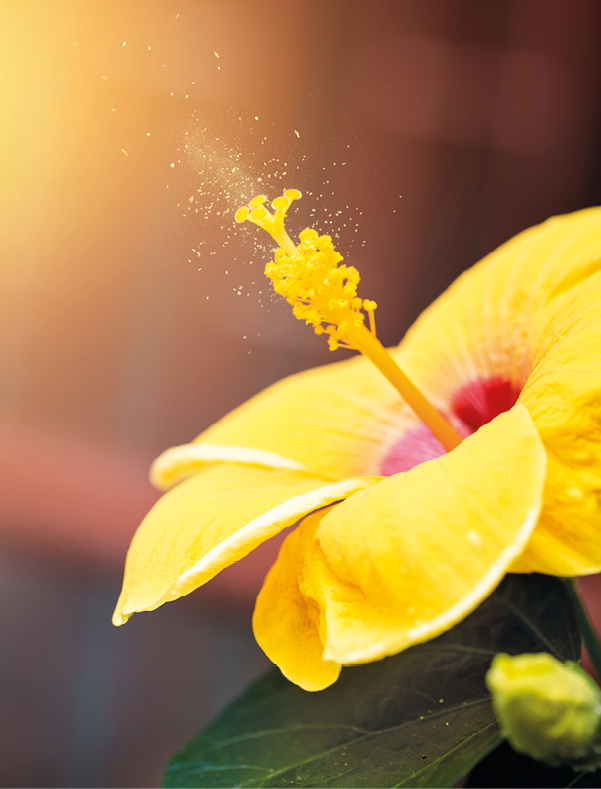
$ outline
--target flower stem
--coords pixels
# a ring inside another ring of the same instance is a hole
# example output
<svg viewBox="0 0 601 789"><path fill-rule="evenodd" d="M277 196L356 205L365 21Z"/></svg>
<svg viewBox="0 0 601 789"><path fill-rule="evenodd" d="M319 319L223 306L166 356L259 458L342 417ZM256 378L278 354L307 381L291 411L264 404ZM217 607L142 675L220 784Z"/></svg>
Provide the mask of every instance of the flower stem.
<svg viewBox="0 0 601 789"><path fill-rule="evenodd" d="M564 578L563 580L569 595L574 605L581 631L585 648L599 680L601 680L601 643L587 607L575 578Z"/></svg>

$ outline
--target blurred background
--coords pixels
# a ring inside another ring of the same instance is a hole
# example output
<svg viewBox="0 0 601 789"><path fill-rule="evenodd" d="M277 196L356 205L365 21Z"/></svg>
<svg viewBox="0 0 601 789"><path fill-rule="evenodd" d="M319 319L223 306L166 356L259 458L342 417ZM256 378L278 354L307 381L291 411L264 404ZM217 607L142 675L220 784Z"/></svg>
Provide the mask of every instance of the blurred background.
<svg viewBox="0 0 601 789"><path fill-rule="evenodd" d="M339 250L362 272L363 294L378 301L378 333L384 344L395 344L420 311L460 273L511 235L550 216L601 202L601 4L595 0L262 0L0 0L0 786L156 786L165 760L268 665L249 630L253 601L275 549L268 545L191 596L115 629L110 623L129 539L157 496L146 480L149 462L166 447L188 441L237 404L286 374L333 360L325 344L271 297L261 274L269 247L253 226L235 226L232 212L259 191L274 197L286 188L299 187L305 196L291 212L290 229L296 233L309 223L335 236ZM596 606L594 578L587 587Z"/></svg>

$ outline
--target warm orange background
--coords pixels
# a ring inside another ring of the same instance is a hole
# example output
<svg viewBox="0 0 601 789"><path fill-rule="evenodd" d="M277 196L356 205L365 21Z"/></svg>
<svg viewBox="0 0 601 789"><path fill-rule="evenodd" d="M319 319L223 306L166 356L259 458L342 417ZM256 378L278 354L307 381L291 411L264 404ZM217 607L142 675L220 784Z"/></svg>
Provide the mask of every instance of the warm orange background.
<svg viewBox="0 0 601 789"><path fill-rule="evenodd" d="M273 196L294 185L306 195L290 215L292 232L313 221L320 230L334 233L340 250L361 271L363 294L378 301L378 332L384 343L396 343L419 311L463 270L514 233L548 216L601 202L601 51L598 44L601 8L595 0L336 0L252 3L247 0L3 0L0 4L0 612L0 784L6 786L156 785L163 761L264 665L249 632L249 611L273 546L224 574L205 590L114 631L108 623L129 538L156 495L146 480L148 463L163 448L188 440L232 407L285 374L332 359L323 342L295 320L261 280L266 246L252 227L235 227L231 212L256 190Z"/></svg>

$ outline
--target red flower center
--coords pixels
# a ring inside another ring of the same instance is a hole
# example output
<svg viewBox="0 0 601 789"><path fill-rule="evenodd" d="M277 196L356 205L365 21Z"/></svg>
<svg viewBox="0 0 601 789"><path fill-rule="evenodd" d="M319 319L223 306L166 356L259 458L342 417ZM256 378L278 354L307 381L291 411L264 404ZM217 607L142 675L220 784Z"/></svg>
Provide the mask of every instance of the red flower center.
<svg viewBox="0 0 601 789"><path fill-rule="evenodd" d="M496 377L471 381L452 395L450 407L451 421L464 438L516 404L521 389L509 381ZM427 425L419 425L401 438L391 449L381 462L380 473L387 476L411 469L423 462L444 455L446 451L442 445L433 435Z"/></svg>

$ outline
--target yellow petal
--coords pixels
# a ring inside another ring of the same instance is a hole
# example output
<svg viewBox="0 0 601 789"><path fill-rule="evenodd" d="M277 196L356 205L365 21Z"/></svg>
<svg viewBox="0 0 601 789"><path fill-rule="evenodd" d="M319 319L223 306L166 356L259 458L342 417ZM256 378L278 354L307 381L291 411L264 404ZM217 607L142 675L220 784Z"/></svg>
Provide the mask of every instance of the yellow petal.
<svg viewBox="0 0 601 789"><path fill-rule="evenodd" d="M494 589L513 560L521 554L535 526L541 506L546 467L546 454L529 414L523 406L517 406L471 436L451 453L389 478L337 505L323 518L317 534L324 556L314 555L314 562L319 562L325 602L325 659L341 663L369 662L437 636L466 616Z"/></svg>
<svg viewBox="0 0 601 789"><path fill-rule="evenodd" d="M219 465L199 472L163 496L147 516L135 535L127 556L123 589L113 619L114 624L122 624L133 612L154 609L163 603L187 594L208 581L224 568L246 555L262 542L294 523L307 513L341 499L362 488L374 484L377 478L351 479L334 483L292 471L263 469L232 465Z"/></svg>
<svg viewBox="0 0 601 789"><path fill-rule="evenodd" d="M523 389L518 401L528 408L549 455L548 473L540 522L524 555L512 566L512 571L576 575L601 571L601 349L601 208L593 208L554 218L513 238L464 274L420 316L397 350L398 362L438 407L451 412L454 393L468 382L495 378L511 382L517 390Z"/></svg>
<svg viewBox="0 0 601 789"><path fill-rule="evenodd" d="M253 620L253 629L258 643L266 654L281 670L287 678L306 690L313 691L321 690L335 682L340 672L340 664L322 659L324 644L320 632L320 606L301 590L298 583L302 574L306 579L319 568L313 563L305 559L314 542L315 532L326 510L322 510L307 517L286 539L281 548L276 562L268 574L257 600Z"/></svg>
<svg viewBox="0 0 601 789"><path fill-rule="evenodd" d="M240 446L193 443L170 448L164 452L153 462L150 472L150 480L153 485L160 490L166 490L206 466L221 463L234 463L272 469L304 470L300 463L267 451Z"/></svg>
<svg viewBox="0 0 601 789"><path fill-rule="evenodd" d="M544 350L520 398L531 413L549 456L548 476L540 522L526 551L513 570L528 572L534 571L567 576L601 572L601 272L550 302L545 319L548 329L540 341Z"/></svg>
<svg viewBox="0 0 601 789"><path fill-rule="evenodd" d="M194 446L201 446L206 450L215 445L235 445L268 452L297 463L308 472L332 479L368 474L378 474L380 461L406 424L416 425L416 419L402 401L395 389L366 358L356 358L309 370L285 379L272 386L232 412L202 434L194 441Z"/></svg>
<svg viewBox="0 0 601 789"><path fill-rule="evenodd" d="M399 363L421 388L439 405L448 407L449 399L458 387L470 381L495 377L512 382L519 388L523 386L544 350L540 338L547 328L542 318L549 300L593 276L601 267L601 208L594 208L551 219L514 237L467 271L419 317L399 346Z"/></svg>

